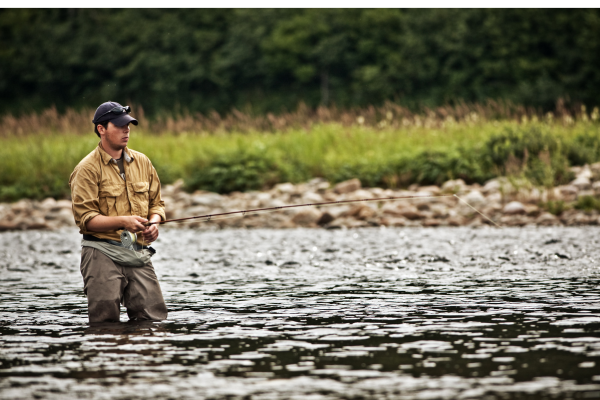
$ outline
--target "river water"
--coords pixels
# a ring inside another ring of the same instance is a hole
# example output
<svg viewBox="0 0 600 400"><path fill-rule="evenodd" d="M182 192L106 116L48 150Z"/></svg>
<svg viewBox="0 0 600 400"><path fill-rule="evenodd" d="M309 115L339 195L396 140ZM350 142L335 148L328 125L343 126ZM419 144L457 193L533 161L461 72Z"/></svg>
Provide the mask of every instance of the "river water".
<svg viewBox="0 0 600 400"><path fill-rule="evenodd" d="M338 230L237 230L203 231L164 228L154 247L159 251L153 260L169 310L169 319L163 322L129 323L123 310L121 322L89 327L79 268L79 235L72 230L53 232L5 232L0 237L0 399L455 399L600 398L600 229L595 227L567 228L467 228L463 227Z"/></svg>

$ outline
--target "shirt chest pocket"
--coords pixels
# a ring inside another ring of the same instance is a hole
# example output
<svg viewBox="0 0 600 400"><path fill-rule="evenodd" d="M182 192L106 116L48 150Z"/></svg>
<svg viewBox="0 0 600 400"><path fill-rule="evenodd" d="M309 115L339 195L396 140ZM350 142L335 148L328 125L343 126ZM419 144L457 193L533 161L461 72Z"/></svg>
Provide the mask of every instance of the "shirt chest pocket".
<svg viewBox="0 0 600 400"><path fill-rule="evenodd" d="M130 184L133 191L133 195L132 204L136 209L136 214L143 217L147 217L149 204L149 182L134 182Z"/></svg>
<svg viewBox="0 0 600 400"><path fill-rule="evenodd" d="M118 214L115 205L118 197L122 195L125 189L124 185L112 184L101 186L98 197L99 197L99 205L101 213L107 216L117 216Z"/></svg>

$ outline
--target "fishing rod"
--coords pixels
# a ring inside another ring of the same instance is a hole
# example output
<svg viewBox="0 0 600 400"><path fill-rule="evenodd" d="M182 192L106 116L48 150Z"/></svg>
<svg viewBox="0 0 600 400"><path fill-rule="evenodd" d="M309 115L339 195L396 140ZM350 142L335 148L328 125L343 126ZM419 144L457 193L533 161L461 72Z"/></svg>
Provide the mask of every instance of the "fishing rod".
<svg viewBox="0 0 600 400"><path fill-rule="evenodd" d="M181 222L198 219L203 219L207 222L216 219L222 219L232 217L241 213L242 217L252 213L267 212L301 207L316 206L326 206L338 204L344 204L364 202L419 199L432 198L455 197L461 201L498 227L501 227L495 222L455 194L453 195L447 194L449 195L436 195L418 196L420 195L387 197L366 199L331 201L327 202L311 203L281 206L234 211L181 218L155 222L146 222L144 226L159 225L174 222Z"/></svg>

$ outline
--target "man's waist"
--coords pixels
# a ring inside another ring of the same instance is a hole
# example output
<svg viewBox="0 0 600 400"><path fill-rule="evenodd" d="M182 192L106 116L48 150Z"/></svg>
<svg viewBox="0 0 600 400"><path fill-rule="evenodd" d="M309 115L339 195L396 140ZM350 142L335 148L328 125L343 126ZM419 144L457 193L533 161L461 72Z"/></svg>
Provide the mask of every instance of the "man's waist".
<svg viewBox="0 0 600 400"><path fill-rule="evenodd" d="M111 244L116 246L123 247L124 247L122 243L119 241L108 239L99 238L93 235L87 234L83 234L83 239L89 241L102 242ZM137 243L134 243L134 246L135 250L147 249L150 247L148 246L143 246Z"/></svg>

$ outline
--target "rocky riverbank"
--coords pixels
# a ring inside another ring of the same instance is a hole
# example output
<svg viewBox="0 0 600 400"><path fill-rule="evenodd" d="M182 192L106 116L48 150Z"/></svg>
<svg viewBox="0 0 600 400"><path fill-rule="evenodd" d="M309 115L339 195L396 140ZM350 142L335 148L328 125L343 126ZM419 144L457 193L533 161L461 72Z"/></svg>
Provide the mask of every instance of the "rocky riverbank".
<svg viewBox="0 0 600 400"><path fill-rule="evenodd" d="M183 181L163 186L163 197L167 205L167 215L169 219L241 210L309 203L388 197L415 196L411 199L314 207L303 207L240 217L202 221L198 220L171 226L198 228L230 227L245 228L270 228L321 227L329 229L352 228L371 226L474 226L491 223L452 194L456 195L501 226L550 225L600 225L600 213L592 206L585 210L575 209L575 205L600 197L600 163L571 168L577 177L570 184L549 189L541 189L519 180L499 178L488 181L485 185L467 185L460 179L446 182L441 186L412 186L407 190L396 190L361 187L360 181L355 179L332 185L319 178L300 184L282 183L265 192L233 193L226 195L200 191L190 194L182 190ZM10 204L0 204L0 230L53 229L74 225L70 201L49 198L42 201L23 200Z"/></svg>

